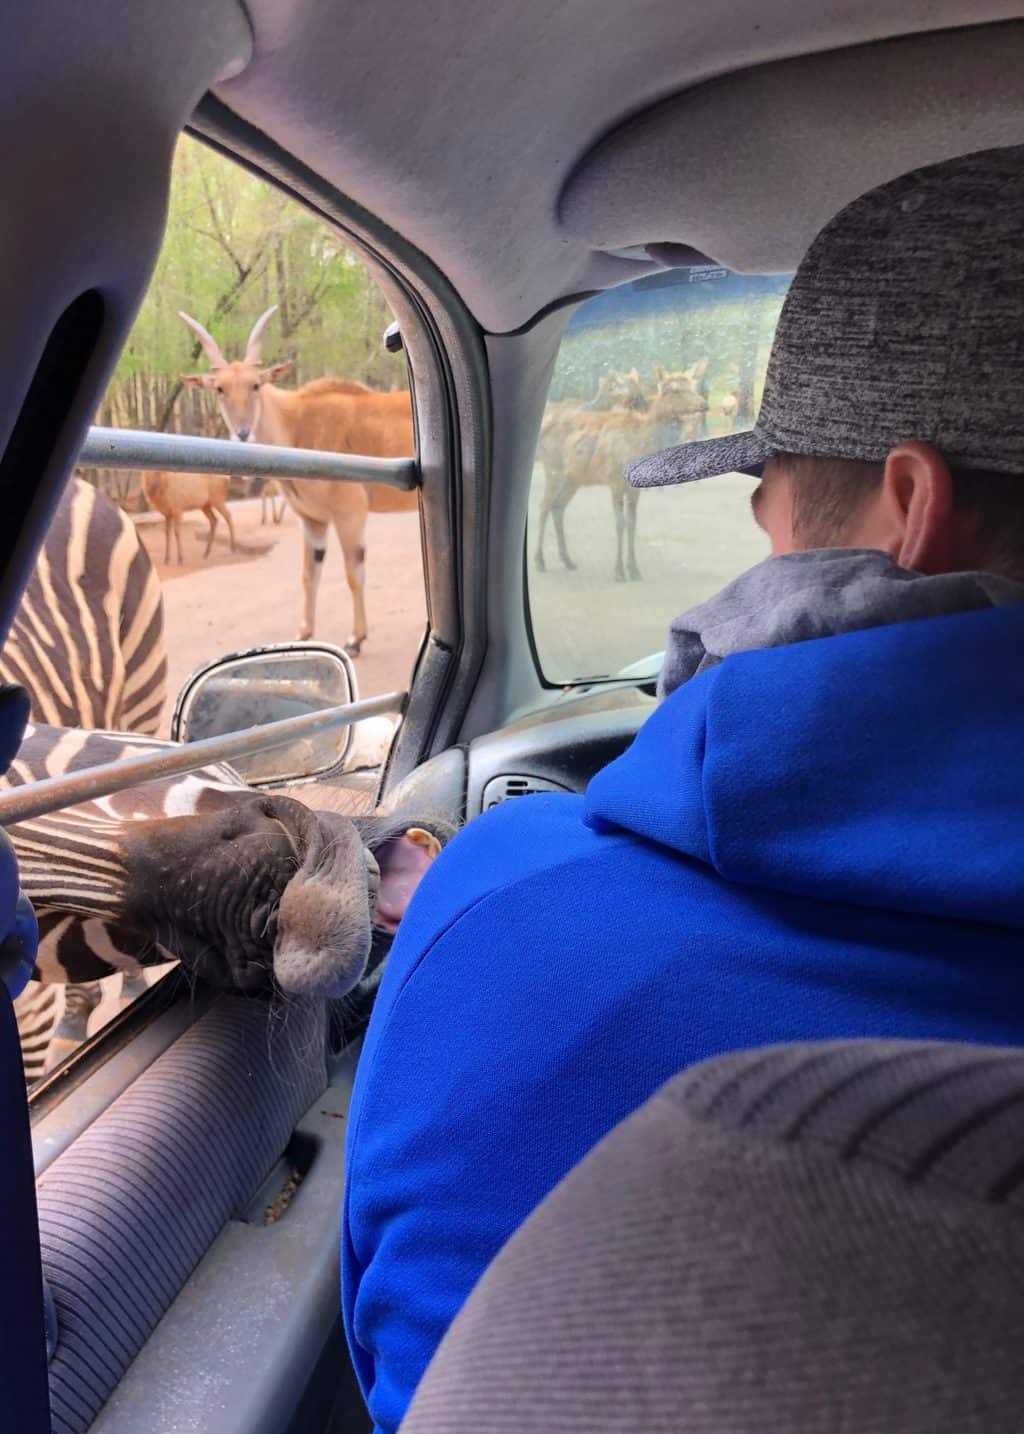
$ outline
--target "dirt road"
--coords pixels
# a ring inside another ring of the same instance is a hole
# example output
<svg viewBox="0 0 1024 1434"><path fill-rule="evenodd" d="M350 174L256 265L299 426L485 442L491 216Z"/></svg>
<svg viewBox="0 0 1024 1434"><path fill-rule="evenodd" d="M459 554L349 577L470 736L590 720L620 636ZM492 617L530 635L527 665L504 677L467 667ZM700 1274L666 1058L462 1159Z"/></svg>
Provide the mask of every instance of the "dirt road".
<svg viewBox="0 0 1024 1434"><path fill-rule="evenodd" d="M142 522L138 528L163 583L169 665L168 700L161 731L167 733L174 696L189 673L211 658L249 646L293 639L298 630L301 607L301 532L296 517L287 510L280 526L260 526L260 504L256 499L231 504L240 551L231 555L222 523L209 562L202 560L207 523L200 513L186 519L183 544L187 561L183 567L163 564L164 540L162 523ZM367 600L370 636L356 665L361 696L407 686L426 622L418 518L415 513L371 514L367 526ZM330 537L318 605L317 637L342 645L349 631L351 607L340 551L333 532Z"/></svg>
<svg viewBox="0 0 1024 1434"><path fill-rule="evenodd" d="M614 582L615 524L607 489L582 489L566 513L565 528L577 569L567 572L559 562L551 526L546 536L547 571L537 572L533 559L543 472L538 468L531 491L528 578L535 641L545 674L555 682L608 673L664 647L670 620L767 554L766 540L749 515L749 495L755 480L735 475L640 495L636 545L642 581ZM231 556L221 527L209 564L202 559L207 524L199 513L187 522L185 567L163 566L163 528L145 521L139 528L164 583L170 673L165 732L175 692L192 669L216 656L251 645L294 639L301 609L301 533L296 517L287 509L281 526L261 526L259 501L249 500L232 505L240 551ZM370 636L356 665L361 696L407 686L426 623L418 516L407 514L370 514L367 530L367 596ZM331 534L321 589L316 636L342 645L349 631L351 608L339 547Z"/></svg>

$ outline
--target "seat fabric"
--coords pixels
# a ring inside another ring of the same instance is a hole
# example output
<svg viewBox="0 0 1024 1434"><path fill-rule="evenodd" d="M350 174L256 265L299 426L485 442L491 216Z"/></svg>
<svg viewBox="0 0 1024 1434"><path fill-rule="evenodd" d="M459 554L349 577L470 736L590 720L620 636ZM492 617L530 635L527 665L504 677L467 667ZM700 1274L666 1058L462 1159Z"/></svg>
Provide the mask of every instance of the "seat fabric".
<svg viewBox="0 0 1024 1434"><path fill-rule="evenodd" d="M1003 1434L1021 1429L1024 1371L1024 1051L949 1044L847 1041L766 1048L715 1059L679 1075L604 1140L539 1207L490 1266L442 1344L402 1426L403 1434L603 1434L765 1434L925 1434L940 1428Z"/></svg>

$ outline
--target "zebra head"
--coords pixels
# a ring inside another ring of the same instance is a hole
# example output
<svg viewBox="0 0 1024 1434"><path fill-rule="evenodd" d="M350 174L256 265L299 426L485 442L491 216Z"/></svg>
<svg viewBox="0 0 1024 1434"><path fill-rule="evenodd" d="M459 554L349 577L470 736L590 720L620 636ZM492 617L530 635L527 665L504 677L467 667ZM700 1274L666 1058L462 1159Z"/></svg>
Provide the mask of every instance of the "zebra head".
<svg viewBox="0 0 1024 1434"><path fill-rule="evenodd" d="M362 832L354 821L335 813L315 811L288 797L235 791L211 812L125 824L121 834L127 878L123 904L124 920L204 979L219 986L254 992L274 984L292 994L323 997L344 995L362 978L376 933L386 939L393 933L419 880L440 848L437 831L400 817L367 819Z"/></svg>

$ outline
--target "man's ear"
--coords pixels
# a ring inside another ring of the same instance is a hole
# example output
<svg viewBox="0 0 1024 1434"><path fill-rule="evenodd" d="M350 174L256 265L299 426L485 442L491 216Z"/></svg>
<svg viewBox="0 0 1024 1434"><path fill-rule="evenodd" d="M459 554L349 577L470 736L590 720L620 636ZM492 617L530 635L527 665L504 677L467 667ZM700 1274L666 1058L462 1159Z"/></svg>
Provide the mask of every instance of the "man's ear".
<svg viewBox="0 0 1024 1434"><path fill-rule="evenodd" d="M891 540L886 546L901 567L925 574L949 573L956 565L958 527L954 513L953 481L949 466L939 451L930 444L915 441L900 444L890 451L885 463L880 500L880 513Z"/></svg>
<svg viewBox="0 0 1024 1434"><path fill-rule="evenodd" d="M289 374L293 368L293 361L285 360L260 370L260 382L275 382Z"/></svg>
<svg viewBox="0 0 1024 1434"><path fill-rule="evenodd" d="M188 385L200 388L211 390L215 388L216 382L216 375L212 373L207 372L205 373L181 374L180 377L182 382Z"/></svg>

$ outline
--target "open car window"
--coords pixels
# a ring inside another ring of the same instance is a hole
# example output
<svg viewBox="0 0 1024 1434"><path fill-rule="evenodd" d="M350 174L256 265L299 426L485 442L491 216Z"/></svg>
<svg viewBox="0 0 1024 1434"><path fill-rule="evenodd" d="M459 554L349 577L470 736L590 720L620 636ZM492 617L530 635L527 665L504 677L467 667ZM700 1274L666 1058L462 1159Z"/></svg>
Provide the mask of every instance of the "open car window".
<svg viewBox="0 0 1024 1434"><path fill-rule="evenodd" d="M627 667L636 678L655 676L669 621L768 554L765 536L752 522L748 500L757 480L737 473L665 490L629 491L621 478L624 466L637 457L682 442L742 431L752 425L759 406L769 351L790 276L739 276L719 267L676 269L616 288L581 304L569 324L558 355L541 430L531 488L528 537L529 603L536 654L545 681L558 685L616 676Z"/></svg>
<svg viewBox="0 0 1024 1434"><path fill-rule="evenodd" d="M190 675L230 654L272 648L258 674L222 667L220 685L238 676L257 697L233 704L231 730L321 707L407 688L426 623L417 493L359 483L259 480L245 477L81 465L69 482L0 662L0 675L29 689L34 724L7 785L120 759L171 735L176 697ZM94 421L100 427L240 440L400 459L416 456L415 421L406 362L381 342L393 316L364 263L335 232L286 195L187 136L177 146L165 239L147 296ZM11 829L43 929L42 983L32 982L17 1004L27 1080L35 1085L169 970L175 940L124 916L118 904L124 858L116 837L118 822L188 815L197 809L202 783L242 785L239 775L217 769L125 794ZM356 806L369 804L399 718L382 715L358 726L335 762L294 760L279 767L283 780L322 774ZM278 769L270 753L236 772L266 784ZM92 887L74 913L76 885L96 878L111 886L107 908ZM281 647L314 637L327 654L289 656ZM208 718L212 683L191 714ZM218 952L209 964L224 973Z"/></svg>

